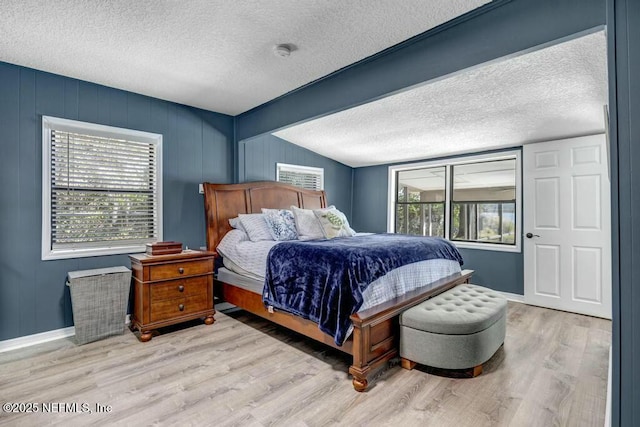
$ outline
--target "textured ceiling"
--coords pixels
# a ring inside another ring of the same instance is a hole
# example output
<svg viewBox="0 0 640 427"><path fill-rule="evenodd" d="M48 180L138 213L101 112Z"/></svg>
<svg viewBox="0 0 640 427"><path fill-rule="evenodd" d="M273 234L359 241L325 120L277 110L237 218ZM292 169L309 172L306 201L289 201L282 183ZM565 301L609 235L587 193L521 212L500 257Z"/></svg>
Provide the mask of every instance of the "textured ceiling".
<svg viewBox="0 0 640 427"><path fill-rule="evenodd" d="M519 145L527 143L604 132L603 104L607 104L606 35L601 31L526 54L471 69L380 100L282 130L274 134L286 140L353 167L438 157L453 154Z"/></svg>
<svg viewBox="0 0 640 427"><path fill-rule="evenodd" d="M490 0L279 0L275 1L259 0L238 1L228 0L60 0L52 1L30 0L2 0L0 4L0 60L227 114L236 115L474 9ZM296 49L289 58L277 57L272 48L279 43L292 43Z"/></svg>

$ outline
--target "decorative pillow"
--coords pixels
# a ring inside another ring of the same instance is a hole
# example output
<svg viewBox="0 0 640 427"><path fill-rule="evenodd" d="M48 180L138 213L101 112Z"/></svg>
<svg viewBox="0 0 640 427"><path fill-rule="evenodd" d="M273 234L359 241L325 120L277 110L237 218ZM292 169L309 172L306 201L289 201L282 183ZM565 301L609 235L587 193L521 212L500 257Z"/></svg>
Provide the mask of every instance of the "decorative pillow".
<svg viewBox="0 0 640 427"><path fill-rule="evenodd" d="M337 237L351 237L355 235L355 231L350 228L347 218L341 211L332 206L331 208L313 210L313 212L320 224L324 237L330 239Z"/></svg>
<svg viewBox="0 0 640 427"><path fill-rule="evenodd" d="M324 238L321 225L311 209L302 209L292 205L290 210L292 210L299 239L301 240L316 239L320 239Z"/></svg>
<svg viewBox="0 0 640 427"><path fill-rule="evenodd" d="M239 218L243 229L249 237L250 240L254 242L266 240L274 240L272 236L264 216L264 214L239 214Z"/></svg>
<svg viewBox="0 0 640 427"><path fill-rule="evenodd" d="M262 211L272 237L275 241L294 240L298 239L298 234L296 230L295 222L293 214L290 210L280 209L270 209L262 208Z"/></svg>

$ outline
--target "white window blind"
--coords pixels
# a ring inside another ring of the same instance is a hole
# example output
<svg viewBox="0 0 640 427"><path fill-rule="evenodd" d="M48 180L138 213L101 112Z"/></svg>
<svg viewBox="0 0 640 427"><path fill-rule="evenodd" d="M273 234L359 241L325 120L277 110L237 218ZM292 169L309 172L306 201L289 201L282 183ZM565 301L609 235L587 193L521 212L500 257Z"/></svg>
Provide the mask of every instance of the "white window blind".
<svg viewBox="0 0 640 427"><path fill-rule="evenodd" d="M322 168L277 163L276 180L285 183L307 189L316 190L324 190L324 169Z"/></svg>
<svg viewBox="0 0 640 427"><path fill-rule="evenodd" d="M43 156L44 175L43 191L49 197L43 198L43 209L48 208L47 216L43 216L43 259L85 256L113 253L124 253L144 250L144 245L161 239L161 135L45 117L43 121L43 137L47 156Z"/></svg>

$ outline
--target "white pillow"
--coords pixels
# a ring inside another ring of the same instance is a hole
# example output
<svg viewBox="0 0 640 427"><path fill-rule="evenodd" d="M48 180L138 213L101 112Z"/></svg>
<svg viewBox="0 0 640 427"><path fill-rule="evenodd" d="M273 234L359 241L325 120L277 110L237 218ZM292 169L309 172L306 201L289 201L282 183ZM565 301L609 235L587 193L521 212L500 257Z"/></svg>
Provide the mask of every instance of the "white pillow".
<svg viewBox="0 0 640 427"><path fill-rule="evenodd" d="M325 238L319 221L313 212L313 210L307 209L302 209L292 205L291 209L293 213L299 240L320 239Z"/></svg>
<svg viewBox="0 0 640 427"><path fill-rule="evenodd" d="M332 206L331 208L313 210L313 212L320 224L324 237L330 239L337 237L351 237L355 235L355 231L351 229L345 214Z"/></svg>
<svg viewBox="0 0 640 427"><path fill-rule="evenodd" d="M264 217L264 214L239 214L239 217L242 227L248 236L250 240L254 242L266 240L274 240L270 232L269 227Z"/></svg>

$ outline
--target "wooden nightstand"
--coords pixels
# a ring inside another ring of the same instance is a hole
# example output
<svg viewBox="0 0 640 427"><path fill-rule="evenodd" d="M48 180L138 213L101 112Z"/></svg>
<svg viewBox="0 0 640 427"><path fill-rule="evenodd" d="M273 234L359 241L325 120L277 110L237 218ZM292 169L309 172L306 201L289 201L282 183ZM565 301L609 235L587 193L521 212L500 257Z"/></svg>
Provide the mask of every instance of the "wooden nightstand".
<svg viewBox="0 0 640 427"><path fill-rule="evenodd" d="M130 255L134 281L134 302L132 326L140 331L140 340L144 342L151 340L153 329L203 317L207 326L214 323L213 287L214 253L210 252L189 250L176 254L152 256L141 254Z"/></svg>

